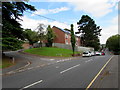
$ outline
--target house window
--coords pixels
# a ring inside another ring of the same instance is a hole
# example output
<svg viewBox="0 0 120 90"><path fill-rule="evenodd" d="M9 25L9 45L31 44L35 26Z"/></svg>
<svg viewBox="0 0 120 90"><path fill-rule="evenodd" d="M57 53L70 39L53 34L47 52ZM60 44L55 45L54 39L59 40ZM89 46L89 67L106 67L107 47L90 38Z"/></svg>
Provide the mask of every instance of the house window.
<svg viewBox="0 0 120 90"><path fill-rule="evenodd" d="M68 44L68 40L65 40L65 43Z"/></svg>
<svg viewBox="0 0 120 90"><path fill-rule="evenodd" d="M65 34L65 38L68 38L68 34Z"/></svg>
<svg viewBox="0 0 120 90"><path fill-rule="evenodd" d="M76 41L78 41L78 38L76 36Z"/></svg>
<svg viewBox="0 0 120 90"><path fill-rule="evenodd" d="M76 41L75 45L78 46L78 43Z"/></svg>

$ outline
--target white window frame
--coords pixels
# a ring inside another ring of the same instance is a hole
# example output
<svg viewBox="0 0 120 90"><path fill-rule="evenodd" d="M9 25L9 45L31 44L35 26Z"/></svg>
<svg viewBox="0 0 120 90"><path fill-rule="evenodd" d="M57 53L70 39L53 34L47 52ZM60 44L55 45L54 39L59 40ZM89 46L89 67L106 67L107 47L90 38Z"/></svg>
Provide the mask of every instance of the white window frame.
<svg viewBox="0 0 120 90"><path fill-rule="evenodd" d="M65 38L68 39L68 34L65 34Z"/></svg>
<svg viewBox="0 0 120 90"><path fill-rule="evenodd" d="M65 40L65 44L68 44L68 40Z"/></svg>
<svg viewBox="0 0 120 90"><path fill-rule="evenodd" d="M78 37L76 37L76 41L78 41Z"/></svg>

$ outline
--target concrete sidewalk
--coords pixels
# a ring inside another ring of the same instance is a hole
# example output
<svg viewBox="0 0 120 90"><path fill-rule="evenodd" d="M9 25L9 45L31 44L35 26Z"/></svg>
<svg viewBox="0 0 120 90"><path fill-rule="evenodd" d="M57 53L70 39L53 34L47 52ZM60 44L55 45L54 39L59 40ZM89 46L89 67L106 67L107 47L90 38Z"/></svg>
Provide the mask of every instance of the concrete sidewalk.
<svg viewBox="0 0 120 90"><path fill-rule="evenodd" d="M118 60L119 62L118 57L116 54L108 64L106 67L101 73L95 81L90 88L113 88L113 90L115 89L119 90L117 89L118 87Z"/></svg>
<svg viewBox="0 0 120 90"><path fill-rule="evenodd" d="M15 62L15 64L14 65L0 70L1 73L2 71L1 75L5 75L16 72L16 71L24 68L30 65L30 62L29 61L25 61L16 59Z"/></svg>

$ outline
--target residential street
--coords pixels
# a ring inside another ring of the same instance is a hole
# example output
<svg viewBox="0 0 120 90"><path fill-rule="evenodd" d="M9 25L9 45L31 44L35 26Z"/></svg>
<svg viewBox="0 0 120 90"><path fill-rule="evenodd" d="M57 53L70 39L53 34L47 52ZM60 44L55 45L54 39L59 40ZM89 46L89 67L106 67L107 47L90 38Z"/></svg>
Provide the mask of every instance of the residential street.
<svg viewBox="0 0 120 90"><path fill-rule="evenodd" d="M54 89L69 89L98 90L102 90L106 89L111 90L119 90L119 80L120 72L119 67L120 59L119 61L120 53L120 48L119 44L120 34L118 28L118 16L120 16L120 0L85 0L47 0L43 1L39 0L2 0L0 3L0 11L1 9L0 18L0 28L1 38L0 49L1 57L0 68L0 72L1 90L8 90L10 89L15 90L29 90Z"/></svg>
<svg viewBox="0 0 120 90"><path fill-rule="evenodd" d="M93 79L101 69L104 65L112 56L112 55L107 54L109 55L102 56L84 57L80 57L75 59L65 60L61 62L62 61L57 60L56 63L54 60L50 61L51 60L45 60L45 62L53 62L55 63L49 64L43 67L39 67L33 68L29 70L23 71L25 72L16 73L11 75L3 76L2 80L3 86L3 88L17 88L21 89L28 88L87 88L87 87ZM34 57L34 62L38 63L37 62L36 59ZM114 59L117 56L113 56ZM44 61L43 59L42 61ZM34 65L35 67L35 64Z"/></svg>

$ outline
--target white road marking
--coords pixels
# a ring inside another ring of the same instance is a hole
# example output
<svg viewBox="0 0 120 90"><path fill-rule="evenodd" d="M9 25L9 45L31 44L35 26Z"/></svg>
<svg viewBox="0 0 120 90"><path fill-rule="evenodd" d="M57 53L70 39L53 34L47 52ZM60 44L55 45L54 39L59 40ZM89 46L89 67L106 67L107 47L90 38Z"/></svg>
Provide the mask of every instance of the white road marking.
<svg viewBox="0 0 120 90"><path fill-rule="evenodd" d="M41 81L38 81L32 84L26 86L21 89L18 90L22 90L30 87L42 82L44 80L39 80Z"/></svg>
<svg viewBox="0 0 120 90"><path fill-rule="evenodd" d="M85 90L88 90L97 78L103 70L108 64L112 59L114 56L112 56L104 65L102 68L94 78L90 83Z"/></svg>
<svg viewBox="0 0 120 90"><path fill-rule="evenodd" d="M42 64L41 67L45 66L47 64Z"/></svg>
<svg viewBox="0 0 120 90"><path fill-rule="evenodd" d="M50 59L50 61L56 60L54 59Z"/></svg>
<svg viewBox="0 0 120 90"><path fill-rule="evenodd" d="M61 60L61 62L64 62L66 60Z"/></svg>
<svg viewBox="0 0 120 90"><path fill-rule="evenodd" d="M17 72L21 72L26 70L24 69L20 70Z"/></svg>
<svg viewBox="0 0 120 90"><path fill-rule="evenodd" d="M59 62L61 61L56 61Z"/></svg>
<svg viewBox="0 0 120 90"><path fill-rule="evenodd" d="M13 71L11 71L6 74L12 74L16 72Z"/></svg>
<svg viewBox="0 0 120 90"><path fill-rule="evenodd" d="M67 69L60 72L61 74L74 68L80 66L80 64L76 65Z"/></svg>
<svg viewBox="0 0 120 90"><path fill-rule="evenodd" d="M93 60L94 59L91 59L84 62L89 62Z"/></svg>
<svg viewBox="0 0 120 90"><path fill-rule="evenodd" d="M56 68L59 68L59 66L56 66Z"/></svg>
<svg viewBox="0 0 120 90"><path fill-rule="evenodd" d="M29 70L35 68L33 67L29 67L31 68L26 68Z"/></svg>

